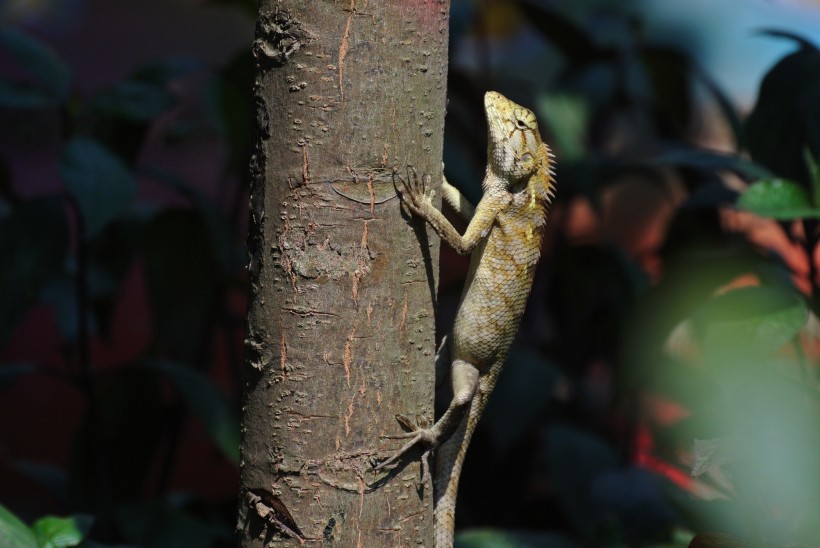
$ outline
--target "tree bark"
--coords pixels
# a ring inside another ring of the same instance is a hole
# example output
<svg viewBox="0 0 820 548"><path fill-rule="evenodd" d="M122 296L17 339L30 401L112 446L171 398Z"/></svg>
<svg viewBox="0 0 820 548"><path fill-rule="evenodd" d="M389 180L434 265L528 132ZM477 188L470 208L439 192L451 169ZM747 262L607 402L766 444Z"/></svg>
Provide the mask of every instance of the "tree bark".
<svg viewBox="0 0 820 548"><path fill-rule="evenodd" d="M438 266L438 238L403 213L393 185L392 168L409 165L440 180L445 103L449 0L375 2L371 0L262 0L253 51L257 59L255 151L251 161L250 290L242 427L240 534L243 546L258 546L273 542L296 546L306 539L342 546L414 546L431 544L432 494L430 482L420 488L421 470L417 460L383 480L371 471L373 460L397 449L401 442L381 438L401 431L394 415L401 414L432 423L435 289Z"/></svg>

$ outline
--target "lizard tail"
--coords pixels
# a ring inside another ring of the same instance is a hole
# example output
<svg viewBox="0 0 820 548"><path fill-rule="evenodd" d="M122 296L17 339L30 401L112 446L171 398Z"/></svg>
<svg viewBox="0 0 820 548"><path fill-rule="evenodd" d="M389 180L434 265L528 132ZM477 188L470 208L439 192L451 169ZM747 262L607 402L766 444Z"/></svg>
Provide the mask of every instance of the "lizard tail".
<svg viewBox="0 0 820 548"><path fill-rule="evenodd" d="M435 548L452 548L454 540L455 515L456 499L460 474L470 440L486 403L486 392L479 389L479 393L472 399L468 413L463 418L456 431L435 450L434 501L434 544ZM494 384L494 379L490 382Z"/></svg>

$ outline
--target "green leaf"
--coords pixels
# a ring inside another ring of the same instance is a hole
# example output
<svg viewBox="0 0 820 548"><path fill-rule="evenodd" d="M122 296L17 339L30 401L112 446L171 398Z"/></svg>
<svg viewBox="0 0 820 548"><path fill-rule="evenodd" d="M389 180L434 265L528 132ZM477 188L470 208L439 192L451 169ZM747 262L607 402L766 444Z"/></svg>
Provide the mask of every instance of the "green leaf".
<svg viewBox="0 0 820 548"><path fill-rule="evenodd" d="M67 96L70 84L70 71L67 65L60 60L53 50L34 38L19 30L9 26L0 26L0 49L5 50L17 64L27 69L36 80L36 88L20 84L0 81L0 104L11 106L40 106L62 102Z"/></svg>
<svg viewBox="0 0 820 548"><path fill-rule="evenodd" d="M804 299L793 291L775 286L755 286L736 289L715 297L701 306L693 316L696 330L702 334L704 354L721 359L727 356L767 356L776 351L793 338L804 326L808 316L808 308Z"/></svg>
<svg viewBox="0 0 820 548"><path fill-rule="evenodd" d="M4 345L29 308L37 302L45 285L63 269L68 246L68 228L63 205L58 198L43 198L24 203L13 209L10 215L0 220L0 255L5 264L0 270L0 345Z"/></svg>
<svg viewBox="0 0 820 548"><path fill-rule="evenodd" d="M60 548L73 547L79 545L88 533L95 519L91 516L79 515L66 518L55 517L51 516L39 519L33 524L32 528L40 548Z"/></svg>
<svg viewBox="0 0 820 548"><path fill-rule="evenodd" d="M238 464L239 458L239 419L232 410L227 397L202 373L192 368L176 362L161 360L142 361L143 366L160 372L169 380L194 413L202 422L210 437L230 461Z"/></svg>
<svg viewBox="0 0 820 548"><path fill-rule="evenodd" d="M777 178L760 180L754 183L739 197L737 204L739 208L764 217L768 217L780 220L788 220L804 218L820 218L820 209L813 208L808 195L802 186L794 182Z"/></svg>
<svg viewBox="0 0 820 548"><path fill-rule="evenodd" d="M75 137L67 143L62 153L60 169L63 180L76 201L83 219L86 239L96 235L110 223L127 211L138 190L132 173L120 159L97 141L81 137Z"/></svg>
<svg viewBox="0 0 820 548"><path fill-rule="evenodd" d="M19 548L38 548L38 544L34 535L26 525L2 505L0 505L0 546Z"/></svg>

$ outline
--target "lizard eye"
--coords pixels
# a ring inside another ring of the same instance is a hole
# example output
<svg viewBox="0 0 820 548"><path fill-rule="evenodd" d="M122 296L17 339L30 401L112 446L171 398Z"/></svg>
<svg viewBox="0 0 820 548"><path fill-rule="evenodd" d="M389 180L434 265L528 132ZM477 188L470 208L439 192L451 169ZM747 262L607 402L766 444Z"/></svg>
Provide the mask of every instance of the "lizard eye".
<svg viewBox="0 0 820 548"><path fill-rule="evenodd" d="M533 158L533 157L530 153L526 153L522 155L522 161L527 162L531 161Z"/></svg>
<svg viewBox="0 0 820 548"><path fill-rule="evenodd" d="M518 118L517 120L516 118L516 124L518 128L526 128L526 124L522 119Z"/></svg>

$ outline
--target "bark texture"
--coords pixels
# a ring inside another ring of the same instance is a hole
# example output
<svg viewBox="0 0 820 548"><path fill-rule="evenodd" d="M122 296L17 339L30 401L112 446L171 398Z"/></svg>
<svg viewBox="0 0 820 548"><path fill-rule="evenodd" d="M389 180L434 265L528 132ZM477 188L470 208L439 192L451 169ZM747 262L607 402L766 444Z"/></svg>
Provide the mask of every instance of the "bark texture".
<svg viewBox="0 0 820 548"><path fill-rule="evenodd" d="M379 438L399 432L396 413L433 423L434 302L438 264L438 241L423 225L402 214L392 181L392 167L409 165L440 180L445 103L449 1L262 0L254 50L258 65L256 88L256 148L251 164L250 292L242 434L240 533L243 547L275 543L299 545L299 539L341 546L415 546L431 544L432 508L431 485L418 488L421 471L416 460L381 483L371 471L372 459L397 448L401 442Z"/></svg>

